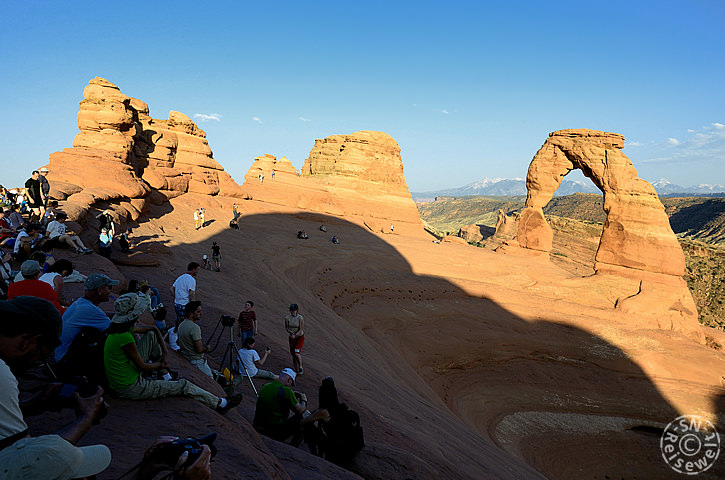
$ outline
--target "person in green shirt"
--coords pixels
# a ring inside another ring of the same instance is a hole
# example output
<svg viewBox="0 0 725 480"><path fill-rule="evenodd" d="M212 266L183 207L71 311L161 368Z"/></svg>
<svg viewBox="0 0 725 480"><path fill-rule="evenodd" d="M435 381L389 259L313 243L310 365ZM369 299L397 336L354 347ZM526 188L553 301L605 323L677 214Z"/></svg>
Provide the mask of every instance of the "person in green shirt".
<svg viewBox="0 0 725 480"><path fill-rule="evenodd" d="M185 379L171 380L170 375L166 375L163 380L154 380L143 377L142 373L157 371L162 372L168 368L167 357L168 351L159 331L154 325L136 325L138 318L148 307L146 298L132 292L118 297L114 306L115 312L108 330L109 334L104 347L104 365L110 388L121 398L136 400L156 399L171 396L186 396L199 401L223 414L239 404L242 398L241 394L225 398L219 398ZM134 333L143 335L137 342Z"/></svg>
<svg viewBox="0 0 725 480"><path fill-rule="evenodd" d="M257 399L253 425L256 431L275 440L283 442L292 437L291 444L297 446L302 441L302 426L318 420L328 421L329 417L327 410L319 410L312 414L307 410L307 396L303 393L296 393L290 387L295 385L296 373L290 368L286 368L281 371L278 379L263 386L259 391ZM291 416L289 415L291 409L295 413Z"/></svg>

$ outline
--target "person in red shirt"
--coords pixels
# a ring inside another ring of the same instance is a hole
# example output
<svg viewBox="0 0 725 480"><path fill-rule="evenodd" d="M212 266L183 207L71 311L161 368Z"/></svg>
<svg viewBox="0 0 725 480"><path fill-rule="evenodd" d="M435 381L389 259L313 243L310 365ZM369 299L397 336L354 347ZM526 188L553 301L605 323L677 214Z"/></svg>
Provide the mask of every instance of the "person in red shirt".
<svg viewBox="0 0 725 480"><path fill-rule="evenodd" d="M8 290L8 299L12 299L19 296L31 296L41 298L50 301L62 315L66 309L59 304L56 292L51 285L38 279L43 270L36 260L27 260L21 264L21 270L24 280L10 284Z"/></svg>

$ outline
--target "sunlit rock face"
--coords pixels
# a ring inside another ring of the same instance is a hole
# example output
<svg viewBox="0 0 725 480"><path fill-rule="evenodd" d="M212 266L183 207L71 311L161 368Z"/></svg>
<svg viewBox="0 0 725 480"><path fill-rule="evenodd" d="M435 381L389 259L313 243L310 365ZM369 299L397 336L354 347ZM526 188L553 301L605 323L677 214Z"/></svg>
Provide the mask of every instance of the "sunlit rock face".
<svg viewBox="0 0 725 480"><path fill-rule="evenodd" d="M639 177L630 159L621 151L624 146L624 137L620 134L584 129L568 129L553 132L533 158L527 174L527 200L518 227L518 242L521 247L544 252L551 251L553 233L543 214L543 208L548 203L566 175L574 169L579 169L604 193L604 210L607 215L596 256L595 269L598 274L615 274L641 278L640 292L617 302L618 308L637 313L660 315L657 323L662 328L685 330L699 337L696 308L682 276L685 271L685 258L662 205L652 185Z"/></svg>

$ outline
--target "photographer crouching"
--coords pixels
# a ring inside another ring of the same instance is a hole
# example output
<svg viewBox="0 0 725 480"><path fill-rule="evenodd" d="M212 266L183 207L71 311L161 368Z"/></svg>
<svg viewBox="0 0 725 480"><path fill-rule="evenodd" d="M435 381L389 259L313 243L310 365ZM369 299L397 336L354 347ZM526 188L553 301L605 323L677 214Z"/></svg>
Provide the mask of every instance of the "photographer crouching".
<svg viewBox="0 0 725 480"><path fill-rule="evenodd" d="M53 435L30 437L24 415L38 414L47 409L57 407L50 398L58 386L52 386L39 398L29 404L20 405L17 375L21 375L37 362L47 358L59 344L62 322L57 309L49 301L34 297L20 296L8 301L0 301L0 477L7 480L31 478L46 479L74 479L96 475L107 468L111 459L110 449L103 445L80 447L74 446L89 429L98 415L103 403L103 391L99 386L93 394L83 399L77 392L70 395L75 405L77 419Z"/></svg>

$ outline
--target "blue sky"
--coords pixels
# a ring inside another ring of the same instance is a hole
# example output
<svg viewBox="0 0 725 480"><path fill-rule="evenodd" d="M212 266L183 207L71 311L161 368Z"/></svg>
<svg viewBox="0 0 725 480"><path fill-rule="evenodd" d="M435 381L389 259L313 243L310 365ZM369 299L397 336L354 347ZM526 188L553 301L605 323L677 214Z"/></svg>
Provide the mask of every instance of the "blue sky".
<svg viewBox="0 0 725 480"><path fill-rule="evenodd" d="M256 155L286 156L300 168L317 138L363 130L381 130L391 135L400 144L407 182L413 192L460 186L487 177L525 177L529 162L551 131L566 128L589 128L622 133L627 139L625 150L644 180L664 178L681 185L725 182L725 2L719 0L571 2L511 1L500 2L472 1L422 2L183 2L3 2L3 28L0 32L0 85L2 89L0 184L22 184L32 169L45 164L50 153L72 146L83 87L97 75L117 84L123 93L148 103L153 118L167 118L170 109L188 114L205 130L215 157L239 183Z"/></svg>

